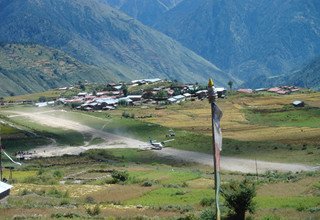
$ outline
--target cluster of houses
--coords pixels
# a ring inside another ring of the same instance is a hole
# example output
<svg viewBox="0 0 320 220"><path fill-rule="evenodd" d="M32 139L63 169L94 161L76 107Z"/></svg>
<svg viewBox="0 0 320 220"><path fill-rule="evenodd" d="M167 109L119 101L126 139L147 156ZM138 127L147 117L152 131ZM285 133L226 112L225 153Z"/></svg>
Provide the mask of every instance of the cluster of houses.
<svg viewBox="0 0 320 220"><path fill-rule="evenodd" d="M56 101L62 104L69 105L77 109L89 111L94 110L114 110L118 105L131 106L153 104L157 105L162 104L172 104L194 99L203 99L207 97L207 90L200 90L200 87L196 84L173 84L170 86L151 87L151 89L142 90L138 92L140 94L125 94L124 88L147 84L150 85L164 81L160 79L156 78L154 79L150 79L134 80L127 84L121 83L118 84L110 83L106 86L111 89L107 91L101 91L92 93L82 92L79 93L75 96L69 99L65 98L60 98ZM218 95L222 98L226 96L226 89L222 88L217 88Z"/></svg>
<svg viewBox="0 0 320 220"><path fill-rule="evenodd" d="M134 80L129 83L110 83L106 84L106 91L101 91L89 93L85 92L81 92L71 98L60 98L54 102L53 101L49 102L36 103L35 105L39 107L49 106L58 103L71 106L76 109L89 111L94 110L114 110L118 105L127 106L154 105L162 105L178 103L188 100L205 99L207 96L208 91L197 84L181 84L177 83L165 84L161 84L164 80L157 78L152 79L146 79ZM288 94L301 90L300 88L293 86L283 86L279 87L254 89L256 90L248 89L238 89L237 92L248 94L262 92L269 92L281 95ZM224 88L215 88L218 98L225 98L227 90ZM135 93L128 94L128 89L140 85L152 85L150 86L140 88L149 88L144 90L142 89L135 90ZM58 90L66 90L71 88L64 87ZM171 85L169 86L158 86L160 85Z"/></svg>
<svg viewBox="0 0 320 220"><path fill-rule="evenodd" d="M262 92L268 92L275 93L281 95L289 94L295 92L299 91L302 89L294 86L279 86L281 87L265 88L261 88L253 90L251 89L240 89L236 90L240 93L243 93L248 94Z"/></svg>

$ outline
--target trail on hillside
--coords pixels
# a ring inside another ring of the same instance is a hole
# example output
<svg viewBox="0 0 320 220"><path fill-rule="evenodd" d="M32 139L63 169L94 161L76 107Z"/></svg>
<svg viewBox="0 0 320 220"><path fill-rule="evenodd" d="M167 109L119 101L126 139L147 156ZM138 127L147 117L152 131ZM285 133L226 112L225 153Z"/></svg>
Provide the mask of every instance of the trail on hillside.
<svg viewBox="0 0 320 220"><path fill-rule="evenodd" d="M52 127L64 129L69 129L84 133L90 134L94 137L99 137L105 140L105 143L95 145L72 147L47 146L34 149L33 152L32 157L42 157L61 156L65 154L73 155L77 155L89 149L102 149L125 148L131 148L146 149L147 143L135 139L113 134L84 125L72 120L59 118L46 114L49 112L26 113L17 111L13 111L9 117L25 117L37 123ZM243 159L231 157L221 157L221 169L223 170L247 173L254 173L257 171L260 173L270 170L276 170L284 172L290 172L320 170L319 166L315 167L299 164L280 163L246 159ZM212 155L197 152L187 151L171 148L163 148L165 149L153 151L160 155L172 157L172 158L190 162L194 162L206 165L213 166L213 159Z"/></svg>

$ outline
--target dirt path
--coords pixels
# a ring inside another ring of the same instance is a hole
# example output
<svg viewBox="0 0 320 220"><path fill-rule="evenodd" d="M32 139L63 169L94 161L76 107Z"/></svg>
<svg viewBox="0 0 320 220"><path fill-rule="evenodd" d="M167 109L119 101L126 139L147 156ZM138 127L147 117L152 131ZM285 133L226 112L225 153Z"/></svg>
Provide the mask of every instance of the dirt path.
<svg viewBox="0 0 320 220"><path fill-rule="evenodd" d="M71 120L59 118L46 114L46 112L28 113L19 112L15 111L11 117L26 117L37 123L53 127L58 127L64 129L71 129L83 133L87 133L92 135L95 137L99 137L105 140L107 142L97 145L75 147L63 147L53 146L34 149L35 153L31 156L38 157L60 156L66 154L77 155L89 149L93 149L132 148L146 148L146 143L141 141L109 133L95 129ZM290 171L294 172L301 171L306 171L319 170L320 167L313 167L300 164L294 164L278 163L262 161L258 161L247 159L242 159L230 157L221 157L221 170L236 171L246 173L255 173L257 168L259 173L269 170L276 170L286 172ZM170 148L165 148L155 152L164 156L170 156L174 158L183 160L212 166L213 162L212 155L201 153L181 150Z"/></svg>

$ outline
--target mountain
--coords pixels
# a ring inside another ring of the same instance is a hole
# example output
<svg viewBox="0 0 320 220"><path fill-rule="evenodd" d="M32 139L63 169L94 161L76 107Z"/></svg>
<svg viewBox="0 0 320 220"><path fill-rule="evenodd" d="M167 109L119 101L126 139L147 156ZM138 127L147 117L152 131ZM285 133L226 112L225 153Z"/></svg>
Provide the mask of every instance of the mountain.
<svg viewBox="0 0 320 220"><path fill-rule="evenodd" d="M316 57L318 58L313 59L310 63L306 65L300 70L294 72L284 77L283 76L283 81L288 83L292 85L296 85L296 86L309 88L313 89L320 90L320 57Z"/></svg>
<svg viewBox="0 0 320 220"><path fill-rule="evenodd" d="M83 63L102 69L103 78L112 78L125 80L141 78L151 78L155 77L171 79L176 79L180 81L191 81L206 82L209 77L214 77L218 84L224 85L232 78L230 74L225 73L214 65L165 35L153 30L130 17L110 7L102 0L28 0L0 0L0 42L9 43L36 44L60 50Z"/></svg>
<svg viewBox="0 0 320 220"><path fill-rule="evenodd" d="M3 96L13 94L21 94L47 90L53 88L75 84L79 81L105 81L109 80L111 81L116 80L110 76L112 74L107 74L97 67L82 63L59 50L37 45L6 44L4 45L0 45L0 96Z"/></svg>
<svg viewBox="0 0 320 220"><path fill-rule="evenodd" d="M303 64L320 55L320 1L316 0L301 1L301 0L224 0L203 0L199 1L191 0L185 0L159 17L153 26L160 31L177 40L187 47L208 60L214 63L226 72L230 72L247 82L248 85L255 86L251 84L253 76L257 79L266 77L270 77L286 73L298 68Z"/></svg>
<svg viewBox="0 0 320 220"><path fill-rule="evenodd" d="M147 25L152 26L159 18L159 17L167 11L174 7L183 0L104 0L106 3L115 8L124 12L128 15L138 20Z"/></svg>

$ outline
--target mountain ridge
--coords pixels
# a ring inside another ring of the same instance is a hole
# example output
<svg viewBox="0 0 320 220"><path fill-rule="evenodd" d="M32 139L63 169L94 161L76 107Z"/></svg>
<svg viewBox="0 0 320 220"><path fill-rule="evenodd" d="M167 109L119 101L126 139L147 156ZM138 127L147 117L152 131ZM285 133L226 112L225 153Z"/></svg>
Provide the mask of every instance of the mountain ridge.
<svg viewBox="0 0 320 220"><path fill-rule="evenodd" d="M153 27L178 41L201 56L220 67L223 71L231 73L244 81L246 85L253 87L264 82L264 79L293 72L293 70L301 68L306 63L318 56L320 52L320 2L316 0L305 1L293 0L284 1L280 0L232 0L228 1L220 0L204 0L200 1L188 0L183 0L179 4L156 16L153 23L146 22L149 26ZM127 10L119 7L119 9L143 22L143 17L135 16Z"/></svg>
<svg viewBox="0 0 320 220"><path fill-rule="evenodd" d="M108 6L100 0L96 0L88 2L84 0L71 1L63 0L24 1L12 0L0 0L0 43L30 43L58 49L86 64L96 66L117 79L127 80L139 78L149 78L156 77L182 81L192 81L205 82L210 77L214 77L219 85L226 85L230 79L237 81L232 75L225 73L214 65L165 35L155 30L150 29L132 18Z"/></svg>

